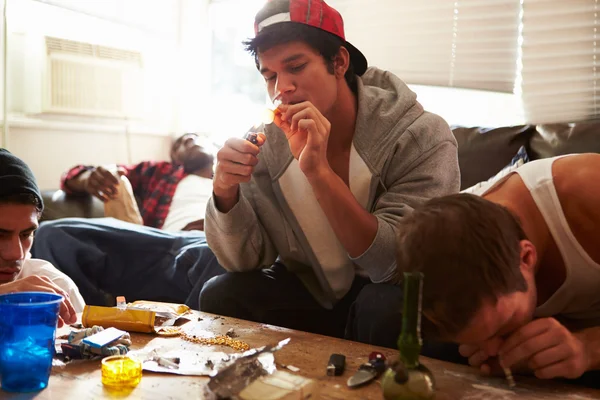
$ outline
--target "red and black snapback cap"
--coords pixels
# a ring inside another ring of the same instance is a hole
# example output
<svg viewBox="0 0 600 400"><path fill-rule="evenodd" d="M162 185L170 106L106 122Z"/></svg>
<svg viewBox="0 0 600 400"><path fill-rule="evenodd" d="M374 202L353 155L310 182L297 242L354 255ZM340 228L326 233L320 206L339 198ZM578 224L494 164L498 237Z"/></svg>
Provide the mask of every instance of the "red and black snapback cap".
<svg viewBox="0 0 600 400"><path fill-rule="evenodd" d="M360 76L366 71L368 64L364 55L355 47L345 39L343 19L339 12L328 5L322 0L269 0L257 14L255 20L255 35L258 37L263 29L276 24L290 22L303 24L317 28L334 35L343 40L344 44L348 51L356 74Z"/></svg>

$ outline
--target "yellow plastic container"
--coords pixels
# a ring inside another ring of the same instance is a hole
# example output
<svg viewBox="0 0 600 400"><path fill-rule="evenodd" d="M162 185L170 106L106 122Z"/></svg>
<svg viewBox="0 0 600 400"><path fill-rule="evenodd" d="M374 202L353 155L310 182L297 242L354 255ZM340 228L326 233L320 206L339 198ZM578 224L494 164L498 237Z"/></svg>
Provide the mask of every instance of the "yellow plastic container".
<svg viewBox="0 0 600 400"><path fill-rule="evenodd" d="M108 356L102 360L102 365L101 369L102 375L102 382L104 386L114 389L119 389L132 388L138 385L142 376L142 365L140 361L126 355Z"/></svg>

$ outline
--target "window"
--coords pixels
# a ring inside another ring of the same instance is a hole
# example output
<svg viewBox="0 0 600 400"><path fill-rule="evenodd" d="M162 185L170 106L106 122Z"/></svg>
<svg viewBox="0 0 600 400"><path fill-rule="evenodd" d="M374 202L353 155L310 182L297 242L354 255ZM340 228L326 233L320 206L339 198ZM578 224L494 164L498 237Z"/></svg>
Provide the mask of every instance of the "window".
<svg viewBox="0 0 600 400"><path fill-rule="evenodd" d="M380 0L376 1L362 0L329 0L332 6L339 9L344 19L347 39L364 52L371 64L394 73L409 83L433 86L444 86L512 93L516 79L518 48L518 36L520 5L519 0L478 0L460 1L438 0Z"/></svg>
<svg viewBox="0 0 600 400"><path fill-rule="evenodd" d="M347 39L365 54L370 64L392 72L408 83L426 110L439 114L451 125L469 125L490 126L521 124L523 119L519 97L513 93L517 76L518 42L521 9L519 0L478 0L460 1L438 0L379 0L375 2L366 0L329 0L330 4L340 11L344 19Z"/></svg>
<svg viewBox="0 0 600 400"><path fill-rule="evenodd" d="M522 93L524 109L527 120L536 123L570 122L600 118L598 83L599 63L598 57L599 17L600 6L597 0L524 0L523 5L522 64L522 83L519 89Z"/></svg>
<svg viewBox="0 0 600 400"><path fill-rule="evenodd" d="M209 10L209 19L211 26L212 39L211 48L211 99L208 115L209 119L207 128L216 144L221 144L228 138L234 136L242 136L254 125L260 123L265 108L268 104L268 97L263 79L256 68L253 57L245 51L242 42L254 36L254 16L263 4L264 0L222 0L211 2Z"/></svg>

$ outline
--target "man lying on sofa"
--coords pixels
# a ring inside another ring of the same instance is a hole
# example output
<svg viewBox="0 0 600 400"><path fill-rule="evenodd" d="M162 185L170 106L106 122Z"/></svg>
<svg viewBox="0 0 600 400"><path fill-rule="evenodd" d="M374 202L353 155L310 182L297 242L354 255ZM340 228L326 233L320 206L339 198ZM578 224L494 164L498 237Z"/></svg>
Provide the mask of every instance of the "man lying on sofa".
<svg viewBox="0 0 600 400"><path fill-rule="evenodd" d="M132 167L121 167L121 172L129 178L134 193L141 199L142 207L141 212L146 226L125 222L111 218L66 218L43 222L37 232L32 255L50 262L74 280L87 303L93 305L114 305L116 296L125 296L128 301L149 300L187 304L197 310L199 292L206 280L224 272L207 246L203 228L203 219L198 220L198 216L203 216L208 199L212 193L212 178L213 157L199 143L197 135L187 134L174 141L171 152L172 162L143 162ZM105 201L114 196L118 180L108 168L79 166L70 170L63 179L63 189L72 193L89 193Z"/></svg>
<svg viewBox="0 0 600 400"><path fill-rule="evenodd" d="M59 324L76 322L76 312L82 312L85 304L77 288L72 280L45 261L31 258L29 253L38 224L38 220L43 208L43 201L32 173L28 166L20 159L4 149L0 149L0 294L27 291L42 291L60 294L65 299L61 305Z"/></svg>
<svg viewBox="0 0 600 400"><path fill-rule="evenodd" d="M431 200L402 221L399 231L398 271L421 270L425 275L423 301L423 331L426 338L453 341L460 344L460 353L484 373L502 373L501 365L518 371L530 370L539 378L579 378L585 371L600 370L600 185L600 154L583 154L544 159L528 163L498 182L479 188L476 194L457 194Z"/></svg>
<svg viewBox="0 0 600 400"><path fill-rule="evenodd" d="M204 215L207 202L212 193L213 155L200 145L198 134L189 133L180 137L173 143L170 154L172 162L159 162L147 161L131 166L118 166L116 170L106 166L76 166L65 173L61 181L61 189L70 194L81 194L88 193L105 202L116 198L119 185L118 175L126 176L130 182L134 194L141 203L141 216L144 225L169 231L194 230L204 230L204 219L198 217Z"/></svg>

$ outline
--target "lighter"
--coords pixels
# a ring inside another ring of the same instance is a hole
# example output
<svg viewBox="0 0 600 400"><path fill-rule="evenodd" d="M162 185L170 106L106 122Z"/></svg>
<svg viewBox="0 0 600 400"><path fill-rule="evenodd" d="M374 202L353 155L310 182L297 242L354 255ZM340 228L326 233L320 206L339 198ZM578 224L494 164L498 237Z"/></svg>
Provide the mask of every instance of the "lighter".
<svg viewBox="0 0 600 400"><path fill-rule="evenodd" d="M327 375L332 376L337 376L341 375L344 371L345 365L345 356L341 354L335 354L335 353L330 356L327 367Z"/></svg>
<svg viewBox="0 0 600 400"><path fill-rule="evenodd" d="M258 137L257 133L252 132L248 132L245 137L245 139L252 143L256 145L258 145L258 142L257 137Z"/></svg>

